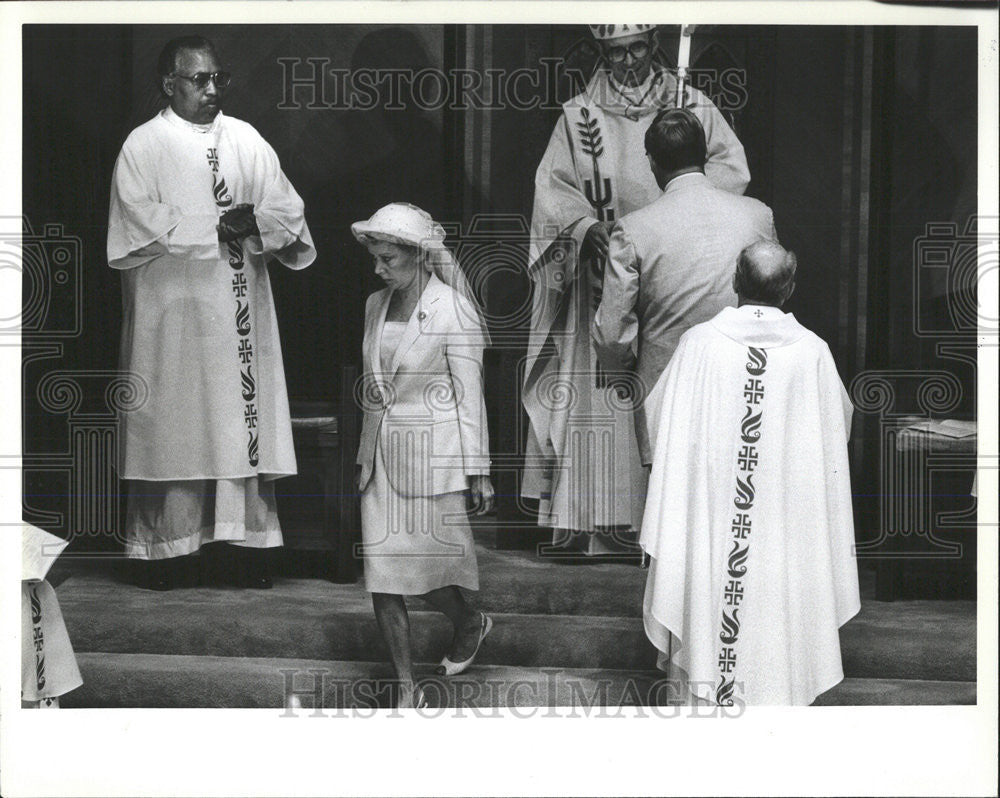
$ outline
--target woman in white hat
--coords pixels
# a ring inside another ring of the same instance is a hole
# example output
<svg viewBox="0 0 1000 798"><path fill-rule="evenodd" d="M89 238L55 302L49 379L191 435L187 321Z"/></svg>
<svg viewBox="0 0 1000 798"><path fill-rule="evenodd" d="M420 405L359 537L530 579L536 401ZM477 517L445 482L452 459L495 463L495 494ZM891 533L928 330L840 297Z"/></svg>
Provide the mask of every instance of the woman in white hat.
<svg viewBox="0 0 1000 798"><path fill-rule="evenodd" d="M481 314L464 277L444 243L444 231L425 211L405 203L393 203L378 210L368 221L352 224L352 233L372 254L375 272L387 285L367 298L363 346L364 370L358 397L365 411L359 448L357 485L361 498L365 582L400 685L397 707L421 706L424 696L414 684L408 618L403 595L418 595L449 618L455 628L450 648L436 671L441 675L455 675L469 668L492 625L490 617L468 605L459 588L478 590L478 572L473 537L467 514L467 495L477 516L489 512L494 504L482 377L482 351L488 340Z"/></svg>

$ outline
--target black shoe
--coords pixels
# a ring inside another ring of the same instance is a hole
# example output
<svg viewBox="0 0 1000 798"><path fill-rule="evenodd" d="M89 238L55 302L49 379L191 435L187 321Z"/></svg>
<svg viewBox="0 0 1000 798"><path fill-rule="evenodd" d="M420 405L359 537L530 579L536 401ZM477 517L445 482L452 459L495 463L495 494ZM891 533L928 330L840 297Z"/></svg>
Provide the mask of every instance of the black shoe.
<svg viewBox="0 0 1000 798"><path fill-rule="evenodd" d="M174 587L169 560L149 560L138 563L139 569L137 583L140 588L158 591L169 591Z"/></svg>

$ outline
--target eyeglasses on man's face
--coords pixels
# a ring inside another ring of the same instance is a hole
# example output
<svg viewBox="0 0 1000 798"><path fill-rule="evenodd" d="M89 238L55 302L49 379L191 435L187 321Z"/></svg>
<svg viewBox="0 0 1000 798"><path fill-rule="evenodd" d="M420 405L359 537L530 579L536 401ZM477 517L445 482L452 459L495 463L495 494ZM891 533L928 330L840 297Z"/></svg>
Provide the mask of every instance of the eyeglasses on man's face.
<svg viewBox="0 0 1000 798"><path fill-rule="evenodd" d="M651 44L649 40L642 40L634 42L628 46L619 45L606 47L604 51L605 57L612 63L623 63L628 55L631 55L632 59L636 61L642 60L649 55L651 48Z"/></svg>
<svg viewBox="0 0 1000 798"><path fill-rule="evenodd" d="M225 89L230 85L232 77L230 73L223 71L217 71L215 72L198 72L193 75L185 75L177 73L173 73L173 77L184 79L191 82L197 89L202 90L206 88L211 80L217 89Z"/></svg>

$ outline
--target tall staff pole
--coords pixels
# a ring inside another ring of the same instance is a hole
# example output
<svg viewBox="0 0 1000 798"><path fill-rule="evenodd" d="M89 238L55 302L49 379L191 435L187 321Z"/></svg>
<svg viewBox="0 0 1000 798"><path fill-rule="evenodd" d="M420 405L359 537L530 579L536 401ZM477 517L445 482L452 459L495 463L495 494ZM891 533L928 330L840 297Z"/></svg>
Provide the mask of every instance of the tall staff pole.
<svg viewBox="0 0 1000 798"><path fill-rule="evenodd" d="M691 40L696 25L681 25L681 31L677 63L677 88L675 104L678 109L684 107L685 88L689 69L690 60Z"/></svg>

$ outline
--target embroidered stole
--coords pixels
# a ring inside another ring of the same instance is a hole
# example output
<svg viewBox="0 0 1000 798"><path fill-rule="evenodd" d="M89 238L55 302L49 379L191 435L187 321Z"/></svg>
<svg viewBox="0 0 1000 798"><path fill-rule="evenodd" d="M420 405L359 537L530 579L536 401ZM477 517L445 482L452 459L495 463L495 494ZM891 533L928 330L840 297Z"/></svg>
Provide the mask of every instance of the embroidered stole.
<svg viewBox="0 0 1000 798"><path fill-rule="evenodd" d="M244 419L248 435L247 448L248 464L255 468L259 462L257 393L256 382L253 372L254 360L254 349L251 337L253 326L242 240L235 240L227 243L228 259L232 272L230 286L235 302L234 320L238 343L234 354L240 359L241 385L242 397L244 401ZM209 146L206 157L212 173L214 198L221 213L233 205L233 199L219 167L218 146Z"/></svg>

